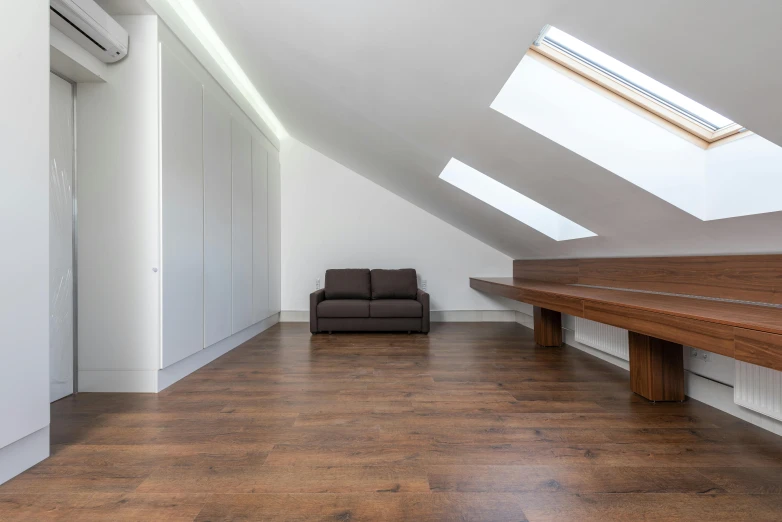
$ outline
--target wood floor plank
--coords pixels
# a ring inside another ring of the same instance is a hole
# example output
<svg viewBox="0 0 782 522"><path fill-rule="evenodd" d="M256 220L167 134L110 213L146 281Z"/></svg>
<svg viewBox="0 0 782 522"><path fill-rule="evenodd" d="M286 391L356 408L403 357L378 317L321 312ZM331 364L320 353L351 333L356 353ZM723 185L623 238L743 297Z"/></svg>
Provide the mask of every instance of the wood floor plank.
<svg viewBox="0 0 782 522"><path fill-rule="evenodd" d="M630 392L628 372L572 348L537 348L530 331L513 323L435 323L430 335L380 334L310 335L305 324L279 324L158 394L81 394L51 404L52 457L0 487L0 520L137 520L392 521L699 520L779 520L782 507L782 438L698 402L653 404Z"/></svg>
<svg viewBox="0 0 782 522"><path fill-rule="evenodd" d="M655 467L769 467L782 471L782 448L752 447L717 444L686 445L678 444L544 444L532 442L452 444L447 442L408 440L390 444L382 440L380 442L358 443L348 448L325 448L309 445L305 446L282 444L274 446L266 460L266 465L280 466L397 465L407 464L421 466L444 464L525 465L542 465L553 463L557 465L581 465Z"/></svg>
<svg viewBox="0 0 782 522"><path fill-rule="evenodd" d="M489 466L451 465L451 466L428 466L428 478L432 492L534 492L583 494L606 493L620 494L633 493L716 493L725 491L696 470L683 468L661 468L645 469L629 467L555 466L515 466L499 465Z"/></svg>
<svg viewBox="0 0 782 522"><path fill-rule="evenodd" d="M0 494L0 521L42 521L69 520L103 522L108 520L115 521L142 521L189 522L195 519L206 503L207 495L175 495L154 493L148 494L85 493L77 491L65 493L33 496L27 495Z"/></svg>
<svg viewBox="0 0 782 522"><path fill-rule="evenodd" d="M708 468L699 470L701 474L730 493L750 495L782 495L782 473L775 469L771 468Z"/></svg>
<svg viewBox="0 0 782 522"><path fill-rule="evenodd" d="M48 494L65 493L77 491L99 493L131 493L146 480L156 467L152 466L139 467L133 466L114 467L110 468L91 466L63 466L40 464L3 487L3 493L31 493Z"/></svg>
<svg viewBox="0 0 782 522"><path fill-rule="evenodd" d="M305 469L290 469L268 466L220 466L207 462L194 466L171 466L157 470L137 488L137 492L182 493L209 493L218 492L228 494L253 493L385 493L428 493L430 489L426 470L407 467L354 466L350 467L312 467Z"/></svg>
<svg viewBox="0 0 782 522"><path fill-rule="evenodd" d="M112 445L92 445L84 444L60 446L52 448L52 454L44 463L53 466L61 465L74 466L92 466L98 468L112 468L121 466L142 467L166 465L183 458L194 458L205 455L218 456L227 461L255 462L262 463L273 446L271 443L261 444L227 444L219 443ZM0 493L4 489L0 485Z"/></svg>
<svg viewBox="0 0 782 522"><path fill-rule="evenodd" d="M602 428L606 429L647 428L718 428L712 421L689 415L650 412L641 414L631 413L609 413L601 411L596 413L533 413L471 414L428 412L424 413L378 414L357 415L349 414L301 414L295 421L295 426L325 426L346 425L372 427L396 426L403 425L411 427L425 426L480 427L531 428L551 427L564 428Z"/></svg>
<svg viewBox="0 0 782 522"><path fill-rule="evenodd" d="M782 508L782 496L759 496L711 494L669 493L586 494L567 494L534 492L520 494L520 500L530 521L539 522L559 522L565 520L577 520L581 522L599 522L609 520L642 520L696 522L774 521L779 519Z"/></svg>
<svg viewBox="0 0 782 522"><path fill-rule="evenodd" d="M460 520L469 521L523 522L527 520L517 496L510 494L495 494L445 493L441 494L393 493L373 493L369 494L297 494L213 495L198 516L197 521L259 520L270 521L362 521L395 522L403 520L427 522Z"/></svg>

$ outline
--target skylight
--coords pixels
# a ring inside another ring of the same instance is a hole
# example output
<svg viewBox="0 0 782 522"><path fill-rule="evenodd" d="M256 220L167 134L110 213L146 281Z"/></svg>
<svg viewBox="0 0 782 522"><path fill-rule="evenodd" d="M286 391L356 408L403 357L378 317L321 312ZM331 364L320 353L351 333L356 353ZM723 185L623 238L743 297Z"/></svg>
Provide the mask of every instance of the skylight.
<svg viewBox="0 0 782 522"><path fill-rule="evenodd" d="M712 142L742 130L741 126L712 110L568 34L552 26L546 26L537 40L533 49L639 105L689 131L708 142Z"/></svg>
<svg viewBox="0 0 782 522"><path fill-rule="evenodd" d="M730 135L739 125L729 124L715 133L667 108L667 117L652 112L661 104L649 101L647 105L636 99L652 100L548 45L544 36L524 56L490 105L492 109L544 137L702 221L708 221L782 211L782 147L748 131L733 135L727 139L715 138L709 143L679 122L674 125L670 120L685 120L692 127L714 134ZM635 197L620 184L598 176L606 198ZM552 159L551 172L574 168L574 164ZM527 216L518 217L484 196L474 195L527 223ZM572 175L596 175L598 173L573 170ZM597 77L605 78L613 87L605 87ZM469 185L453 183L473 194ZM564 238L548 230L549 237ZM725 123L710 116L715 124ZM627 89L621 95L614 90ZM560 43L574 45L559 38ZM588 197L573 193L572 197Z"/></svg>
<svg viewBox="0 0 782 522"><path fill-rule="evenodd" d="M596 236L596 234L561 215L452 157L439 177L443 180L557 241L583 238Z"/></svg>

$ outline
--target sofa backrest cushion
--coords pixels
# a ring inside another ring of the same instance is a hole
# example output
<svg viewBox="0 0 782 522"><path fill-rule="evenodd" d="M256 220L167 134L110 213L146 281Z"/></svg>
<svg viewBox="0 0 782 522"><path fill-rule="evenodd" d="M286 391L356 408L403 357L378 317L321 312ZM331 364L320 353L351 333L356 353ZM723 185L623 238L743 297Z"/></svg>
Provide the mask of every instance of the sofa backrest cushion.
<svg viewBox="0 0 782 522"><path fill-rule="evenodd" d="M417 295L417 278L415 269L403 269L395 270L375 269L371 271L371 281L372 299L415 299Z"/></svg>
<svg viewBox="0 0 782 522"><path fill-rule="evenodd" d="M370 299L370 269L330 269L326 271L325 282L325 299Z"/></svg>

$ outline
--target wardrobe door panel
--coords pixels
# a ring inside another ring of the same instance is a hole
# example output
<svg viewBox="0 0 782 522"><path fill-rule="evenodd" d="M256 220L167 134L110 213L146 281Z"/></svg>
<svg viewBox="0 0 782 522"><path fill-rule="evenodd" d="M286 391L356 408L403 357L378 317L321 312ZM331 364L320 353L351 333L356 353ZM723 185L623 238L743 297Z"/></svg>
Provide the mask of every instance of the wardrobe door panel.
<svg viewBox="0 0 782 522"><path fill-rule="evenodd" d="M253 322L258 323L269 316L268 244L268 232L267 228L268 218L268 191L267 186L268 154L259 138L253 136L252 145L253 198Z"/></svg>
<svg viewBox="0 0 782 522"><path fill-rule="evenodd" d="M240 124L234 120L232 124L232 192L233 196L232 217L232 273L233 333L237 333L253 324L253 207L252 172L252 146L250 133Z"/></svg>
<svg viewBox="0 0 782 522"><path fill-rule="evenodd" d="M204 348L228 337L232 334L232 169L231 120L229 112L206 92L204 98L204 213Z"/></svg>
<svg viewBox="0 0 782 522"><path fill-rule="evenodd" d="M278 154L272 153L269 157L268 192L269 210L269 220L268 224L269 236L269 305L271 314L280 312L281 308L281 174Z"/></svg>
<svg viewBox="0 0 782 522"><path fill-rule="evenodd" d="M204 188L202 138L202 115L203 99L201 82L165 46L161 46L161 132L162 232L162 348L161 367L166 367L203 349L204 258L203 253L204 227Z"/></svg>

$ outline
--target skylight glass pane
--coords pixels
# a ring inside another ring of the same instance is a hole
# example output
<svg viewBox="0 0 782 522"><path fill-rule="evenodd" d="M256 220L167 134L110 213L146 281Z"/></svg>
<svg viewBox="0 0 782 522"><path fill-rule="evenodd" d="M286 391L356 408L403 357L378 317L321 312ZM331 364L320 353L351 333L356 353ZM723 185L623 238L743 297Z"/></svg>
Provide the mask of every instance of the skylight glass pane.
<svg viewBox="0 0 782 522"><path fill-rule="evenodd" d="M452 157L439 177L447 182L555 240L559 241L597 236L596 234L559 214L461 162Z"/></svg>
<svg viewBox="0 0 782 522"><path fill-rule="evenodd" d="M590 66L614 76L618 80L633 88L660 100L674 110L712 130L717 130L735 123L730 120L627 65L615 59L566 33L554 27L549 27L543 37L542 42L561 50Z"/></svg>

